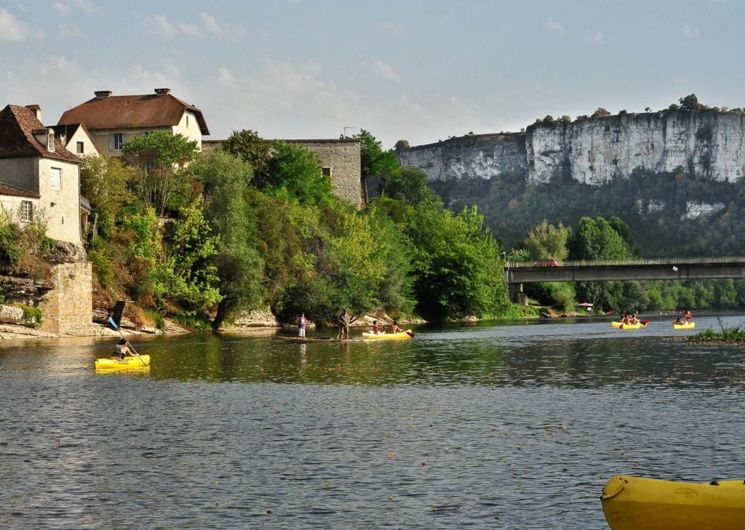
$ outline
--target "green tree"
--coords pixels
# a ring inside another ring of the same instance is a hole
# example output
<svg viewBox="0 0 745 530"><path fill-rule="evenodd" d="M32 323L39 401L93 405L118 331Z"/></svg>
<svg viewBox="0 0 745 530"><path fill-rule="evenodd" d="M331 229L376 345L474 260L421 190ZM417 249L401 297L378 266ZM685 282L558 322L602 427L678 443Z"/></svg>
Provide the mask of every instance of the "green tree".
<svg viewBox="0 0 745 530"><path fill-rule="evenodd" d="M556 226L550 224L545 220L530 231L523 244L524 248L528 251L533 260L555 259L560 261L565 260L568 255L567 242L570 232L569 228L560 223Z"/></svg>
<svg viewBox="0 0 745 530"><path fill-rule="evenodd" d="M631 250L623 238L606 219L599 217L593 219L589 217L582 217L577 228L569 239L570 258L580 260L614 260L623 259L631 256ZM588 301L599 307L607 309L612 307L616 308L624 301L623 283L610 281L605 283L597 282L579 282L576 288L578 297L584 301Z"/></svg>
<svg viewBox="0 0 745 530"><path fill-rule="evenodd" d="M226 151L239 157L253 168L253 185L260 188L264 186L265 180L267 176L268 165L272 155L272 146L271 142L264 140L255 131L246 129L239 131L234 131L223 144L222 148Z"/></svg>
<svg viewBox="0 0 745 530"><path fill-rule="evenodd" d="M402 168L393 174L390 178L385 191L387 196L391 198L398 199L408 204L417 205L426 202L435 202L440 203L440 199L428 185L426 173L417 168Z"/></svg>
<svg viewBox="0 0 745 530"><path fill-rule="evenodd" d="M82 156L80 166L81 194L89 199L96 219L97 231L105 236L110 237L113 231L115 222L123 207L133 202L134 196L129 189L130 184L134 179L134 172L132 168L123 164L118 158L107 159L102 156Z"/></svg>
<svg viewBox="0 0 745 530"><path fill-rule="evenodd" d="M415 246L413 258L414 289L419 313L429 320L440 321L472 315L496 315L508 305L502 270L501 250L489 231L483 227L483 218L475 208L465 208L458 216L439 207L429 206L415 209L409 236Z"/></svg>
<svg viewBox="0 0 745 530"><path fill-rule="evenodd" d="M401 168L400 163L394 151L388 150L383 150L381 143L368 131L363 129L358 137L361 143L361 166L362 178L365 183L374 177L378 179L378 191L379 195L385 195L387 185L392 178L397 175Z"/></svg>
<svg viewBox="0 0 745 530"><path fill-rule="evenodd" d="M322 173L320 163L316 155L304 148L284 142L276 141L273 145L273 155L268 163L266 180L260 188L267 193L290 200L297 200L300 204L317 205L326 200L331 196L333 188L330 178Z"/></svg>
<svg viewBox="0 0 745 530"><path fill-rule="evenodd" d="M191 141L179 134L175 135L166 132L157 131L134 137L125 144L122 151L125 160L136 169L135 189L146 206L152 206L159 216L163 216L167 208L180 205L170 203L174 200L180 199L182 204L189 194L189 182L183 178L183 168L196 158L198 150L196 141Z"/></svg>
<svg viewBox="0 0 745 530"><path fill-rule="evenodd" d="M247 203L247 186L251 179L251 167L239 158L226 152L220 150L209 153L198 162L193 172L200 176L206 191L204 201L204 215L216 235L220 237L220 245L215 258L221 298L212 325L216 332L225 320L241 309L261 306L264 300L263 273L263 262L256 248L257 240L255 219Z"/></svg>
<svg viewBox="0 0 745 530"><path fill-rule="evenodd" d="M180 304L193 315L202 314L220 301L218 269L214 258L218 255L219 237L212 234L212 228L205 218L197 198L191 205L181 209L178 218L172 225L173 231L166 237L166 260L162 268L167 276L168 297Z"/></svg>
<svg viewBox="0 0 745 530"><path fill-rule="evenodd" d="M699 102L697 97L694 93L679 99L680 106L680 110L691 112L698 111L706 110L706 106Z"/></svg>

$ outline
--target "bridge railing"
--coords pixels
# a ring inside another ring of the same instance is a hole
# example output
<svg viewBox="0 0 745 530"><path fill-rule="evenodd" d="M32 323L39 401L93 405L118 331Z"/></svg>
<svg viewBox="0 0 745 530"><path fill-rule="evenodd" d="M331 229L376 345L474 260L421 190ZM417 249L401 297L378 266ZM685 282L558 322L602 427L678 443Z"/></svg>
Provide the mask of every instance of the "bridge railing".
<svg viewBox="0 0 745 530"><path fill-rule="evenodd" d="M681 265L737 263L741 263L745 266L745 257L697 257L695 258L676 258L642 259L604 260L576 260L560 261L550 265L546 264L545 261L531 262L525 262L505 261L504 269L523 268L537 268L576 267L601 266L615 266L664 265Z"/></svg>

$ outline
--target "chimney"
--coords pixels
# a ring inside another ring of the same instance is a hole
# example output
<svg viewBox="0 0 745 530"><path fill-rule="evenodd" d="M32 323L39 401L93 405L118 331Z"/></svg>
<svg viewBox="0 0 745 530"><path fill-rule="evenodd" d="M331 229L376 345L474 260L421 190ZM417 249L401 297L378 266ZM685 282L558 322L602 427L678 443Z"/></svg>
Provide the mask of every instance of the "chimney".
<svg viewBox="0 0 745 530"><path fill-rule="evenodd" d="M42 117L40 105L36 104L29 104L31 105L26 105L26 109L27 108L33 112L37 120L42 121Z"/></svg>
<svg viewBox="0 0 745 530"><path fill-rule="evenodd" d="M107 90L102 90L98 91L93 92L95 93L96 98L105 98L111 96L112 92L113 91Z"/></svg>
<svg viewBox="0 0 745 530"><path fill-rule="evenodd" d="M156 95L166 95L170 93L170 88L155 88L154 90Z"/></svg>

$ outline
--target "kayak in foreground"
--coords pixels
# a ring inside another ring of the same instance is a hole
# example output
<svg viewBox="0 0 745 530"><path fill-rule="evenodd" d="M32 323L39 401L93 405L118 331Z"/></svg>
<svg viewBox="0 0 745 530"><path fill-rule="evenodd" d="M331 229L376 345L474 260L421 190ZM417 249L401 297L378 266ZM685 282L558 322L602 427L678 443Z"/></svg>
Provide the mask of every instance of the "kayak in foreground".
<svg viewBox="0 0 745 530"><path fill-rule="evenodd" d="M150 363L150 355L139 355L141 356L129 357L125 357L124 359L100 358L95 361L95 370L124 370L139 369L149 367Z"/></svg>
<svg viewBox="0 0 745 530"><path fill-rule="evenodd" d="M414 336L414 332L410 329L408 330L396 333L382 333L364 332L362 335L363 339L368 340L411 340Z"/></svg>
<svg viewBox="0 0 745 530"><path fill-rule="evenodd" d="M625 476L616 476L611 479L603 489L602 504L606 519L612 530L738 530L743 528L745 520L745 484L743 480L719 481L708 483L689 483Z"/></svg>
<svg viewBox="0 0 745 530"><path fill-rule="evenodd" d="M639 329L643 327L647 327L648 322L639 322L635 324L626 324L619 322L612 322L610 326L616 329L626 330L630 330Z"/></svg>
<svg viewBox="0 0 745 530"><path fill-rule="evenodd" d="M686 322L681 324L673 323L673 329L678 330L695 329L695 322L689 321L691 322Z"/></svg>

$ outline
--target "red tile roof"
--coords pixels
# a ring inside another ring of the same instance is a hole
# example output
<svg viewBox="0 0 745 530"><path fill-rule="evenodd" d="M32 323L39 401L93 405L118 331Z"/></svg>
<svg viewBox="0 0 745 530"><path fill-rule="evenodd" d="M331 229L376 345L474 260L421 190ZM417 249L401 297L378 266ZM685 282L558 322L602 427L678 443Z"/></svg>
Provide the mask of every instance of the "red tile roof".
<svg viewBox="0 0 745 530"><path fill-rule="evenodd" d="M60 125L76 123L83 123L90 130L107 130L170 127L178 124L185 110L189 110L194 113L203 135L209 135L209 130L201 110L169 94L157 94L96 97L64 112L59 121Z"/></svg>
<svg viewBox="0 0 745 530"><path fill-rule="evenodd" d="M55 136L55 151L49 151L45 142L41 143L34 136L34 131L46 132L47 128L37 119L35 113L27 107L12 105L7 105L0 113L0 158L13 158L44 157L79 163L79 159L62 145L60 139Z"/></svg>

